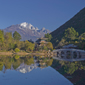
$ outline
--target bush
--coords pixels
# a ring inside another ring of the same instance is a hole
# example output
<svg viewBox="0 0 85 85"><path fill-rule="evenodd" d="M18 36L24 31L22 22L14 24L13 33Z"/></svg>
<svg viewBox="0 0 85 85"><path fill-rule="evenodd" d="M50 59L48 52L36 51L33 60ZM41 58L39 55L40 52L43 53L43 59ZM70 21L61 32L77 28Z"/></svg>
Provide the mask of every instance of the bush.
<svg viewBox="0 0 85 85"><path fill-rule="evenodd" d="M15 52L19 52L20 51L19 48L15 48Z"/></svg>
<svg viewBox="0 0 85 85"><path fill-rule="evenodd" d="M15 59L19 59L20 56L19 55L15 55Z"/></svg>

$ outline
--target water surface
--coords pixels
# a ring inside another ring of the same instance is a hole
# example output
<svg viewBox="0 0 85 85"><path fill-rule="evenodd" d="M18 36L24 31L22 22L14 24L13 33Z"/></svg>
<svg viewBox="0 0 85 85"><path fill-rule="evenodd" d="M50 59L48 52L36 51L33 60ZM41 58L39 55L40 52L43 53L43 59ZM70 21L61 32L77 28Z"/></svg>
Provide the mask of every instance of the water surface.
<svg viewBox="0 0 85 85"><path fill-rule="evenodd" d="M44 58L46 59L41 58L29 57L20 57L22 58L18 57L1 57L0 60L0 85L74 85L71 82L58 72L56 70L49 66L50 65L52 64L53 59L49 58Z"/></svg>

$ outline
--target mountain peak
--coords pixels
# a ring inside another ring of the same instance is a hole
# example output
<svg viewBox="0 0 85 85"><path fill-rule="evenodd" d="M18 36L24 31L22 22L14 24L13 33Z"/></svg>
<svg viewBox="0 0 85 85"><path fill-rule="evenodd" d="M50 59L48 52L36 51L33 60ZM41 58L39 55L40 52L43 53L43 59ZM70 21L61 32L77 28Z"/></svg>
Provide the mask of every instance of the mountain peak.
<svg viewBox="0 0 85 85"><path fill-rule="evenodd" d="M43 30L39 30L36 26L35 28L32 24L25 22L23 22L23 23L15 25L11 25L11 26L6 28L5 30L4 28L4 32L12 32L12 34L16 31L21 35L22 39L20 40L28 40L32 39L34 41L38 40L36 39L39 38L45 35L45 34L50 32L50 31L44 28L41 29Z"/></svg>
<svg viewBox="0 0 85 85"><path fill-rule="evenodd" d="M44 31L46 29L44 27L40 30Z"/></svg>
<svg viewBox="0 0 85 85"><path fill-rule="evenodd" d="M24 29L24 28L32 30L40 30L38 28L33 26L33 25L29 23L29 24L26 22L24 22L19 25Z"/></svg>
<svg viewBox="0 0 85 85"><path fill-rule="evenodd" d="M28 23L26 22L24 22L20 24L20 26L25 27L27 27Z"/></svg>

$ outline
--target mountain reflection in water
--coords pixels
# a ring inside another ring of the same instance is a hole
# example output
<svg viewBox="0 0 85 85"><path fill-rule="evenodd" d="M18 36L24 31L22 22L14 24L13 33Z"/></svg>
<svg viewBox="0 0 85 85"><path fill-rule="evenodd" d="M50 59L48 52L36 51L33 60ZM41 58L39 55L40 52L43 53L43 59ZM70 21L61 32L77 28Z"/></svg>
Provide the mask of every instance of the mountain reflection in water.
<svg viewBox="0 0 85 85"><path fill-rule="evenodd" d="M48 57L44 58L36 57L31 56L21 57L17 55L13 57L0 57L0 68L1 72L3 68L3 70L4 74L7 69L14 70L24 73L30 72L32 70L38 68L36 67L44 68L48 66L51 66L53 61L53 59L49 57L48 59Z"/></svg>
<svg viewBox="0 0 85 85"><path fill-rule="evenodd" d="M62 67L63 71L64 72L68 74L72 74L77 70L85 70L85 61L77 61L73 62L57 60L50 58L52 57L48 57L34 56L29 56L21 57L17 55L16 55L12 57L7 56L9 57L7 57L1 56L0 59L0 70L1 72L4 66L4 68L3 73L4 71L4 74L7 69L15 70L20 72L25 73L29 72L38 67L41 68L45 68L49 66L50 66L58 70L58 68Z"/></svg>
<svg viewBox="0 0 85 85"><path fill-rule="evenodd" d="M52 65L53 59L49 57L48 59L48 57L44 58L38 57L34 57L30 56L22 57L16 56L18 57L0 57L0 71L1 69L0 74L0 85L57 85L55 84L60 85L74 85L71 82L58 72L54 69L51 67L50 66Z"/></svg>

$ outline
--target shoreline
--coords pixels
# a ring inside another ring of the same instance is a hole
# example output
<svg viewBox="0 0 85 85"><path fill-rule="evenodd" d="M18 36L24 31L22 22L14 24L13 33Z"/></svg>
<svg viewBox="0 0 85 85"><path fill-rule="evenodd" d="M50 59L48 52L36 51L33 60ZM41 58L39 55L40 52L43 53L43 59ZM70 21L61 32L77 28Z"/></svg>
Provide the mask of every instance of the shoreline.
<svg viewBox="0 0 85 85"><path fill-rule="evenodd" d="M16 53L8 52L0 52L0 55L46 55L46 53L33 53L21 52L14 52Z"/></svg>

